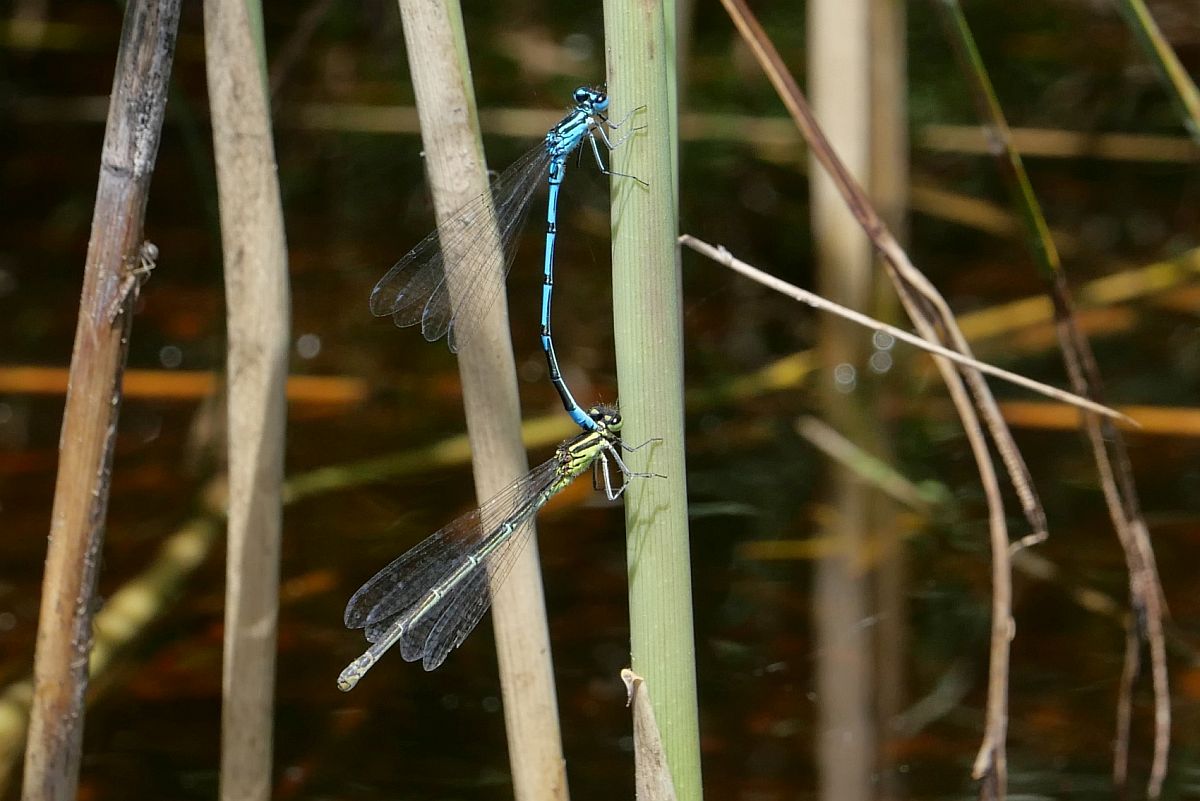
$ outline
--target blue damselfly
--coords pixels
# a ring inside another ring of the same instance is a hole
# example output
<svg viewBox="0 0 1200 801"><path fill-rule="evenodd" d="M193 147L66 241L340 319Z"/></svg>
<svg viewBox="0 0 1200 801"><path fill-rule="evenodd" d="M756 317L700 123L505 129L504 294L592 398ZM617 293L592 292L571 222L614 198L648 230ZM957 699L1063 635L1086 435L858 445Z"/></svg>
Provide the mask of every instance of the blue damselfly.
<svg viewBox="0 0 1200 801"><path fill-rule="evenodd" d="M611 122L606 115L610 100L603 91L583 86L573 91L574 108L546 134L545 139L506 169L487 192L454 213L390 269L373 288L369 305L375 316L391 316L398 327L420 324L425 339L433 342L445 336L451 351L458 352L493 302L515 255L517 234L524 223L535 187L545 179L549 187L541 312L541 340L551 380L571 418L586 431L595 431L595 423L575 400L562 377L554 350L550 320L558 198L569 156L587 139L601 173L629 177L609 170L601 157L597 136L611 151L622 143L633 130L614 141L609 138L605 128L619 129L634 112L620 122ZM503 276L488 275L499 263ZM450 286L456 286L453 299Z"/></svg>

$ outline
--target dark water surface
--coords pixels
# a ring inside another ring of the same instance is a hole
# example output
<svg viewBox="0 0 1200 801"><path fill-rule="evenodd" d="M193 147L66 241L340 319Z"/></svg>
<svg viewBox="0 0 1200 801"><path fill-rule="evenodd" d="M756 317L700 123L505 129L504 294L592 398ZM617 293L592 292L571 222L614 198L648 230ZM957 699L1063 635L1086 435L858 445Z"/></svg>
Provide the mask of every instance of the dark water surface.
<svg viewBox="0 0 1200 801"><path fill-rule="evenodd" d="M713 402L712 391L816 342L812 315L685 253L688 462L704 778L707 797L758 800L815 797L818 642L813 637L811 597L830 464L794 432L797 417L818 411L820 372L800 387ZM432 445L463 430L455 361L445 348L369 315L365 303L373 282L429 229L431 217L416 135L320 131L293 123L302 104L411 105L412 97L394 4L375 2L332 8L279 89L277 147L290 247L295 374L358 379L368 389L361 403L294 403L289 412L288 475ZM492 640L488 621L433 674L390 655L348 696L335 690L337 672L363 649L361 635L341 627L344 602L366 577L474 502L469 464L314 495L286 509L278 661L275 795L280 798L502 799L512 795ZM879 425L904 476L940 487L946 502L927 515L901 510L895 532L880 536L863 568L903 560L902 612L863 618L861 628L903 632L905 658L878 671L901 688L903 714L879 725L886 767L878 791L911 798L966 798L983 722L991 584L985 512L968 446L925 362L898 348L896 367L880 375L859 366L860 386L884 397ZM1075 432L1016 429L1048 512L1052 538L1033 553L1052 578L1017 575L1009 750L1012 797L1111 798L1108 776L1124 641L1122 623L1097 598L1124 610L1128 583L1084 439ZM104 126L83 100L108 95L121 14L112 4L82 1L49 10L52 26L39 49L5 45L0 232L0 367L68 365ZM224 544L222 540L94 689L85 736L80 798L204 799L217 792ZM632 797L631 732L618 672L629 661L623 514L579 484L538 519L570 790L576 800ZM219 369L223 360L223 300L198 4L186 4L170 109L145 229L163 253L136 316L129 367L170 372ZM1180 136L1174 113L1119 19L1105 5L981 3L968 10L1014 126ZM1199 163L1031 158L1028 167L1051 224L1076 240L1066 262L1073 286L1200 247ZM147 568L165 539L200 512L221 423L195 397L131 398L123 405L100 593L107 598ZM1172 617L1169 629L1175 723L1168 797L1200 798L1200 595L1200 445L1193 434L1132 434L1128 442ZM804 287L814 283L803 155L734 140L684 142L681 227ZM31 666L63 396L0 389L0 685L21 680ZM479 103L488 108L562 109L574 85L602 78L601 10L531 2L488 4L466 11ZM565 373L581 402L616 400L609 281L607 189L585 158L563 189L554 326ZM1200 380L1199 293L1193 281L1088 318L1113 402L1194 407ZM961 312L1035 294L1040 286L1022 243L918 212L911 219L911 255ZM715 3L696 9L687 108L781 118L784 112ZM911 109L915 142L930 123L969 124L974 114L929 6L911 8ZM530 224L508 283L522 399L528 418L557 409L537 344L542 226ZM916 182L1004 204L1004 189L988 159L914 147ZM1025 328L979 349L1005 366L1065 386L1050 335ZM1200 32L1190 0L1153 5L1193 76L1200 72ZM803 8L777 4L756 9L791 65L803 65ZM1144 680L1136 698L1134 774L1139 793L1149 760L1151 700ZM280 3L266 9L270 57L283 52L305 9ZM500 169L538 138L485 138L491 167ZM801 543L791 558L766 558L777 546ZM1024 531L1010 498L1014 537Z"/></svg>

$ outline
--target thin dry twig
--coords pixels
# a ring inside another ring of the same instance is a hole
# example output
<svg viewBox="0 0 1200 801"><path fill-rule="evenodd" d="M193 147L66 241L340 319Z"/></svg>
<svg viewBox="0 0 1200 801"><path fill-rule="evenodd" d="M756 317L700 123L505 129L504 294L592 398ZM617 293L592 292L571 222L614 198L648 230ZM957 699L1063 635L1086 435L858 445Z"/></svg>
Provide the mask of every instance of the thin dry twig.
<svg viewBox="0 0 1200 801"><path fill-rule="evenodd" d="M1045 533L1045 516L1020 453L980 372L963 367L960 374L950 361L937 357L936 363L963 421L989 505L990 546L993 559L992 628L986 730L973 772L985 797L1003 797L1006 791L1006 759L1005 755L1008 660L1012 632L1010 555L1003 503L985 439L971 402L972 398L992 437L1035 536ZM830 146L793 77L743 0L721 1L782 99L812 151L837 186L849 208L879 252L903 306L920 333L929 340L942 342L968 356L970 349L943 297L912 264L869 201L868 197ZM971 387L969 397L963 382Z"/></svg>
<svg viewBox="0 0 1200 801"><path fill-rule="evenodd" d="M921 338L903 330L855 311L770 275L735 257L724 246L715 246L685 233L679 237L679 241L697 252L773 290L820 310L829 312L869 329L882 332L929 353L944 357L958 364L972 368L1064 403L1137 426L1137 422L1121 412L1080 396L1000 368Z"/></svg>
<svg viewBox="0 0 1200 801"><path fill-rule="evenodd" d="M1072 387L1079 394L1100 400L1103 385L1094 354L1078 322L1075 307L1056 246L993 87L958 0L941 0L938 6L964 75L1014 203L1025 225L1029 247L1053 303L1055 330ZM1154 753L1147 789L1149 798L1159 797L1165 776L1170 740L1170 700L1162 617L1162 592L1124 438L1112 422L1087 413L1081 418L1091 445L1107 507L1126 558L1132 613L1128 621L1135 639L1147 643L1152 665L1151 677L1155 695ZM1129 745L1132 679L1121 683L1113 774L1118 787L1125 783ZM1125 648L1126 658L1136 660L1125 666L1124 676L1133 677L1139 673L1140 648Z"/></svg>
<svg viewBox="0 0 1200 801"><path fill-rule="evenodd" d="M851 211L880 254L906 310L923 336L932 341L942 341L967 356L970 349L945 301L940 294L912 264L905 252L874 209L863 189L843 165L821 130L801 92L774 47L742 0L721 0L759 60L815 155L834 181ZM1029 478L1029 472L1002 420L991 395L978 372L965 369L963 377L969 385L1012 480L1031 528L1037 531L1045 531L1045 517ZM946 378L948 385L958 382L957 373L947 365Z"/></svg>
<svg viewBox="0 0 1200 801"><path fill-rule="evenodd" d="M138 280L128 281L142 259L144 210L159 143L180 8L179 0L144 1L130 3L126 9L105 137L66 402L34 664L34 684L23 792L25 801L63 801L76 798L96 579L99 567L121 395L120 386L131 331L132 299Z"/></svg>

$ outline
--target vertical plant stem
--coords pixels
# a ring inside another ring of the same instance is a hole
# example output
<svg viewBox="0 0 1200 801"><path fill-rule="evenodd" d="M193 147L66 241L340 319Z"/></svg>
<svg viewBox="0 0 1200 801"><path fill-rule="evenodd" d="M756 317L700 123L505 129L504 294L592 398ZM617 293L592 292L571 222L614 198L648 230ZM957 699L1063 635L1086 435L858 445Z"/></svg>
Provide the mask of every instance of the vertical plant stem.
<svg viewBox="0 0 1200 801"><path fill-rule="evenodd" d="M286 420L285 391L290 320L285 233L272 136L261 28L261 10L253 0L207 0L204 9L206 63L216 163L228 321L228 469L229 479L220 792L223 799L268 799L271 789L273 706L281 526L281 491Z"/></svg>
<svg viewBox="0 0 1200 801"><path fill-rule="evenodd" d="M666 477L635 480L625 494L630 588L632 667L649 688L678 798L696 801L702 796L700 768L684 450L681 289L676 241L677 215L674 197L676 150L670 100L675 63L666 44L668 20L660 3L634 0L608 0L604 3L609 83L615 118L642 104L647 108L630 122L647 127L612 154L615 170L642 178L649 186L619 176L612 180L613 293L616 352L625 440L635 447L655 437L663 440L630 457L645 460L634 469L651 470Z"/></svg>
<svg viewBox="0 0 1200 801"><path fill-rule="evenodd" d="M839 546L815 565L812 609L818 656L816 668L818 795L831 801L863 801L872 796L876 734L873 730L871 710L873 664L870 631L859 624L869 616L868 576L859 565L871 527L868 515L872 492L849 471L834 464L823 490L831 512L822 532ZM808 82L814 108L848 170L864 182L869 166L870 125L868 19L866 0L811 0L808 4ZM871 245L846 207L836 186L810 153L811 213L820 295L853 308L868 308L872 293ZM841 365L865 366L864 339L852 324L829 316L819 322L824 381L820 382L823 414L833 427L875 454L879 432L873 421L869 382L860 379L852 390L834 383L835 368Z"/></svg>
<svg viewBox="0 0 1200 801"><path fill-rule="evenodd" d="M1143 0L1116 0L1116 4L1147 56L1151 60L1180 115L1182 121L1194 142L1200 145L1200 91L1153 19Z"/></svg>
<svg viewBox="0 0 1200 801"><path fill-rule="evenodd" d="M905 692L909 635L907 550L902 532L902 511L896 499L878 491L871 496L870 525L875 541L894 544L881 550L884 555L875 572L875 610L879 623L875 628L876 700L878 783L876 793L881 798L900 798L904 793L898 735L894 723L909 703ZM870 122L871 151L868 187L872 198L886 224L902 241L906 240L909 172L906 0L871 0L869 25L871 57ZM886 281L878 281L873 296L876 316L890 321L897 317L896 299ZM873 406L877 421L887 418L882 408L895 399L892 383L882 381ZM875 456L895 463L890 438L875 434L870 441ZM878 422L871 431L884 432L887 426Z"/></svg>
<svg viewBox="0 0 1200 801"><path fill-rule="evenodd" d="M871 119L870 193L885 223L902 242L906 240L908 199L910 191L907 98L908 94L907 59L906 0L870 0L871 87L870 93Z"/></svg>
<svg viewBox="0 0 1200 801"><path fill-rule="evenodd" d="M120 386L131 330L132 301L138 279L131 271L138 266L143 240L144 213L160 138L180 8L179 0L135 0L126 7L108 116L66 399L34 663L34 686L22 796L25 801L65 801L76 798L95 590L101 555L121 394Z"/></svg>
<svg viewBox="0 0 1200 801"><path fill-rule="evenodd" d="M492 611L515 796L519 801L565 799L569 796L563 757L548 629L536 547L523 549L507 581L493 591ZM456 0L398 0L414 87L428 176L439 222L448 220L457 209L489 190L460 7ZM527 471L528 463L522 447L515 368L505 302L496 302L458 356L472 456L477 498L487 499ZM503 282L503 264L497 237L495 269L490 280ZM452 300L467 288L451 285ZM497 285L493 293L502 299L504 291Z"/></svg>

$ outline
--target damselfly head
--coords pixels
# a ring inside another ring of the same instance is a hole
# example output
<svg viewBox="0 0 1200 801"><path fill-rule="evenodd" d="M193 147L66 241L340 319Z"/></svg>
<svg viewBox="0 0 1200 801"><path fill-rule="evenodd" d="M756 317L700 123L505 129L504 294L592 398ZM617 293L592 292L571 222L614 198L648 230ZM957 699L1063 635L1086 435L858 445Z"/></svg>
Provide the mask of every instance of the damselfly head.
<svg viewBox="0 0 1200 801"><path fill-rule="evenodd" d="M598 431L606 431L614 433L619 433L623 425L620 413L614 406L600 405L591 408L588 412L589 417L596 423Z"/></svg>
<svg viewBox="0 0 1200 801"><path fill-rule="evenodd" d="M602 91L585 86L581 86L576 89L573 94L573 98L576 106L590 112L603 112L608 108L609 102L606 94Z"/></svg>

